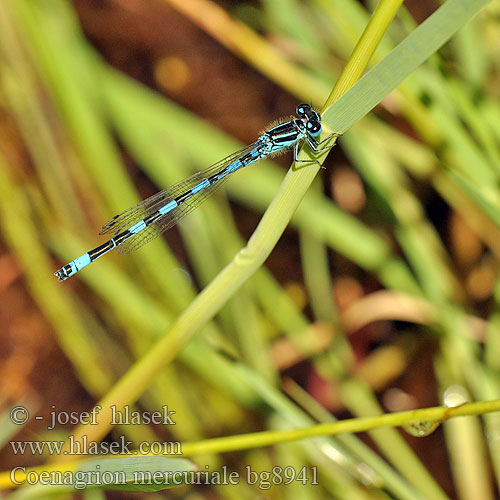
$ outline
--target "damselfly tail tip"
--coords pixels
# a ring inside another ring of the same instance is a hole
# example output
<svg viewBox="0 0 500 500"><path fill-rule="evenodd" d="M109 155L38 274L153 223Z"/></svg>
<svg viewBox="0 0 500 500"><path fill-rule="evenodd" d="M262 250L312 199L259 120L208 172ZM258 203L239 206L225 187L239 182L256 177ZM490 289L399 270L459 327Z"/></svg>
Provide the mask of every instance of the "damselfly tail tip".
<svg viewBox="0 0 500 500"><path fill-rule="evenodd" d="M69 278L69 276L66 271L64 267L55 272L54 274L58 279L59 282L61 282Z"/></svg>

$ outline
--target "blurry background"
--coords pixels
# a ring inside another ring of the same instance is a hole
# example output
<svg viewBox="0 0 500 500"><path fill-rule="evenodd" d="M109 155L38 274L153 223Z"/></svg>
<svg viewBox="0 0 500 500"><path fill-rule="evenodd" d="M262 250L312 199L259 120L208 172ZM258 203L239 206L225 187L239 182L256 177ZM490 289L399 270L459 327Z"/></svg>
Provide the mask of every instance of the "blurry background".
<svg viewBox="0 0 500 500"><path fill-rule="evenodd" d="M131 256L108 255L61 285L52 272L105 240L97 232L109 217L251 142L275 119L292 114L299 101L321 106L365 26L376 2L273 0L231 2L148 0L6 0L0 4L0 298L2 407L23 404L34 414L48 416L52 410L86 412L97 401L245 244L277 190L292 156L257 164L232 177L224 189L164 236ZM115 430L136 442L147 440L193 441L211 437L310 424L321 421L443 404L443 393L470 401L499 398L498 298L500 135L500 5L495 1L442 50L342 138L267 263L155 380L136 408L153 411L165 404L176 411L176 428L132 426ZM320 439L198 459L201 466L271 470L273 466L318 466L319 486L295 484L259 491L255 486L185 487L155 494L107 494L107 498L255 498L264 493L271 498L496 498L499 473L498 420L470 418L448 423L425 438L413 437L418 431L385 430L346 440ZM439 5L430 1L407 2L375 55L378 60ZM43 423L30 422L14 439L63 439L71 425L49 433ZM7 445L2 449L2 468L42 463L40 456L14 456ZM367 446L377 451L395 472L373 454Z"/></svg>

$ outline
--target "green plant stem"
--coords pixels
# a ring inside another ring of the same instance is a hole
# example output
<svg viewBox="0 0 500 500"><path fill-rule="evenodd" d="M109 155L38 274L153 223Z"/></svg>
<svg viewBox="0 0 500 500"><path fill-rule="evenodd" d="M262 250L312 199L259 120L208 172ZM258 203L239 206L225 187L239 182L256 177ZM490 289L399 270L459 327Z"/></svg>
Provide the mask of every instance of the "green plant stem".
<svg viewBox="0 0 500 500"><path fill-rule="evenodd" d="M331 93L325 103L324 109L330 106L353 85L356 81L360 79L380 42L389 25L392 21L403 1L404 0L386 0L379 3L376 10L370 20L344 68Z"/></svg>
<svg viewBox="0 0 500 500"><path fill-rule="evenodd" d="M265 261L278 241L319 169L316 165L310 165L297 172L289 171L279 190L248 243L205 289L197 297L165 334L150 350L145 356L138 360L99 403L103 408L97 419L98 424L89 429L88 426L78 426L74 434L74 441L80 441L85 434L89 442L101 439L111 429L111 405L121 408L136 401L146 389L157 372L175 358L180 350L186 345L196 332L212 318L229 299ZM355 74L349 73L340 78L349 80L342 87L347 88L354 83ZM387 28L392 18L384 14L381 18ZM364 45L358 44L358 50L365 53ZM364 37L364 44L370 45L369 41ZM373 17L380 15L378 8ZM387 1L395 7L394 0Z"/></svg>
<svg viewBox="0 0 500 500"><path fill-rule="evenodd" d="M467 403L457 407L445 407L441 406L382 415L380 416L350 419L289 430L256 432L235 436L231 436L182 444L183 458L209 453L218 453L269 446L292 441L321 436L331 436L346 433L352 433L363 432L389 426L393 427L422 422L442 422L456 417L478 415L500 411L500 400L484 402ZM50 470L73 470L81 465L63 463L59 464L54 463L49 466L34 467L25 471L28 475L31 471ZM0 488L13 487L10 478L10 471L0 473ZM122 455L116 455L112 458L122 458ZM139 458L147 455L133 455ZM17 476L19 480L22 476L19 472ZM110 458L106 455L101 458Z"/></svg>
<svg viewBox="0 0 500 500"><path fill-rule="evenodd" d="M171 327L161 340L157 342L145 356L136 362L100 403L103 408L97 419L99 424L90 429L82 425L75 430L75 441L79 440L86 434L89 441L101 439L110 429L110 406L115 405L119 408L136 401L148 386L152 378L164 366L175 358L179 352L202 326L214 316L227 301L240 287L265 261L283 232L319 169L316 165L308 165L307 168L290 169L280 188L246 247L239 251L231 263L204 289ZM415 64L419 64L443 43L469 18L481 7L486 4L486 0L467 1L450 0L425 22L427 27L433 26L434 33L438 31L432 23L443 22L446 28L443 33L438 33L432 38L433 48L427 43L422 42L424 47L411 61ZM380 63L386 77L390 79L390 84L398 85L384 63L389 57L392 65L397 64L396 57L407 57L405 39L400 50L393 57L389 56ZM380 16L380 22L385 22L387 28L391 17L380 7L373 16ZM453 25L445 20L453 8L457 9L458 20ZM366 48L359 43L357 50L363 53L370 50L365 37ZM352 79L355 75L351 72L342 75L342 79ZM380 91L381 85L374 81L375 94ZM402 70L397 74L401 81L405 76ZM407 38L412 37L412 44L418 35L414 33ZM388 0L389 4L395 8L396 2ZM341 83L346 88L354 82ZM350 110L350 120L357 114ZM377 26L378 20L372 21ZM384 96L379 95L379 100Z"/></svg>
<svg viewBox="0 0 500 500"><path fill-rule="evenodd" d="M372 417L357 418L311 426L297 429L278 431L268 431L218 438L192 443L183 444L183 453L185 457L208 452L217 453L274 445L280 443L320 436L331 436L343 433L352 433L363 432L388 426L393 427L402 426L417 422L441 422L455 417L477 415L500 411L500 400L470 403L452 408L441 406L388 414Z"/></svg>

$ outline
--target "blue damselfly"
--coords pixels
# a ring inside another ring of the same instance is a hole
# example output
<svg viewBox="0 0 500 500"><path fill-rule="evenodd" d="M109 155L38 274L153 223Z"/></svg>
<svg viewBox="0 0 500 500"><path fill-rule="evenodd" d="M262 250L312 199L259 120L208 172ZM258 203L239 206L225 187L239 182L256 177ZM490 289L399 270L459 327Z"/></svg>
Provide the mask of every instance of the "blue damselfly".
<svg viewBox="0 0 500 500"><path fill-rule="evenodd" d="M111 239L67 264L55 273L59 281L64 281L92 262L114 249L123 254L129 253L139 248L155 238L176 224L221 186L230 174L262 159L273 156L293 148L295 161L308 163L308 160L297 160L299 146L306 141L314 153L318 153L331 147L320 148L322 144L332 137L341 135L334 133L319 143L317 139L322 131L321 116L308 104L301 104L295 109L299 118L294 117L277 125L262 133L254 143L228 156L220 161L165 190L158 192L135 206L112 218L102 227L100 234L114 234Z"/></svg>

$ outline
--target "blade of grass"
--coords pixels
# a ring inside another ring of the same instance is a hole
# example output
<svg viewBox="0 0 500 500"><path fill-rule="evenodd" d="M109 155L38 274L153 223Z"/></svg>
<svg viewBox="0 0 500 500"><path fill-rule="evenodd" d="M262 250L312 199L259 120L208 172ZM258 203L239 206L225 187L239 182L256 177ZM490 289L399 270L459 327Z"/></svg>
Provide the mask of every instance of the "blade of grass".
<svg viewBox="0 0 500 500"><path fill-rule="evenodd" d="M109 430L109 406L115 404L119 407L136 400L147 386L151 378L160 368L174 359L180 349L190 340L197 330L209 320L238 288L249 278L267 257L282 233L315 175L318 169L314 167L288 172L281 188L246 247L238 253L232 263L227 266L208 287L204 289L153 349L133 366L100 403L104 410L99 416L99 425L90 430L81 427L75 430L75 440L79 441L84 433L90 440L98 439ZM363 98L358 90L350 90L326 112L328 125L333 129L344 130L371 109L379 100L439 47L487 1L450 0L418 28L383 61L360 80ZM373 93L366 83L374 85ZM384 16L386 23L389 16Z"/></svg>
<svg viewBox="0 0 500 500"><path fill-rule="evenodd" d="M467 22L491 0L449 0L428 18L379 63L360 79L358 83L350 89L333 105L322 114L323 122L327 124L332 131L343 132L349 128L372 109L391 91L447 41L459 28ZM363 102L362 106L356 105L359 100Z"/></svg>
<svg viewBox="0 0 500 500"><path fill-rule="evenodd" d="M457 407L445 407L441 406L382 415L378 416L352 419L289 430L277 431L266 431L212 439L194 443L183 443L183 457L191 457L206 453L221 453L245 449L250 449L314 437L323 436L332 436L345 433L357 433L389 426L398 427L417 422L440 422L461 416L478 415L500 411L500 400L483 402L467 403ZM10 472L0 473L0 487L12 487ZM52 464L50 469L57 470L61 467L65 470L71 470L71 465L63 464ZM45 470L44 466L25 470L26 475L32 470ZM147 455L136 455L138 459ZM19 478L23 478L24 472L19 474ZM117 461L122 457L116 456Z"/></svg>

